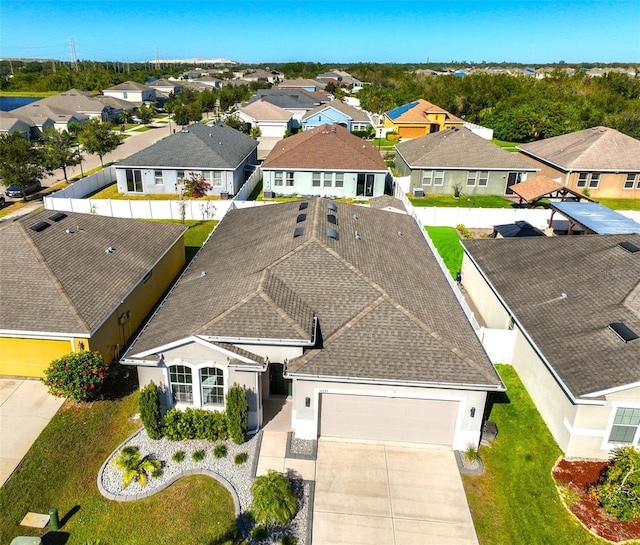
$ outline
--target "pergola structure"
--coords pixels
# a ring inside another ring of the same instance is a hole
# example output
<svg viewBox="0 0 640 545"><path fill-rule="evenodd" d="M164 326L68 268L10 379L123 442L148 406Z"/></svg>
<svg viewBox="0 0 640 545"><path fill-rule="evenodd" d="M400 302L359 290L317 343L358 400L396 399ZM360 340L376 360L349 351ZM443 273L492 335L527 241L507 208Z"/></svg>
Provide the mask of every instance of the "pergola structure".
<svg viewBox="0 0 640 545"><path fill-rule="evenodd" d="M593 202L593 200L581 193L579 193L544 175L540 174L532 178L520 183L512 185L510 189L520 197L519 202L520 207L525 200L530 206L534 206L539 200L546 198L550 198L562 200L568 200L580 202L583 201Z"/></svg>
<svg viewBox="0 0 640 545"><path fill-rule="evenodd" d="M568 219L569 223L568 235L572 235L576 226L580 227L586 234L625 234L640 233L640 224L629 218L597 202L585 202L557 201L549 204L552 210L549 225L552 225L553 215L558 212Z"/></svg>

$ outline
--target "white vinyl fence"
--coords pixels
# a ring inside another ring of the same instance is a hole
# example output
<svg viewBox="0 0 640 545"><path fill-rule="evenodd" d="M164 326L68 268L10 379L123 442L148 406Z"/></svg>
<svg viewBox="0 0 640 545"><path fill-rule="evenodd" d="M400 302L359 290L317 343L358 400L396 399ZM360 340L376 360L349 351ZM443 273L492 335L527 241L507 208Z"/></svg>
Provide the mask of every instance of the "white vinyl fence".
<svg viewBox="0 0 640 545"><path fill-rule="evenodd" d="M50 208L46 206L46 199L57 198L71 198L80 199L116 182L116 172L114 167L110 166L95 173L82 178L68 186L46 197L45 198L45 207Z"/></svg>

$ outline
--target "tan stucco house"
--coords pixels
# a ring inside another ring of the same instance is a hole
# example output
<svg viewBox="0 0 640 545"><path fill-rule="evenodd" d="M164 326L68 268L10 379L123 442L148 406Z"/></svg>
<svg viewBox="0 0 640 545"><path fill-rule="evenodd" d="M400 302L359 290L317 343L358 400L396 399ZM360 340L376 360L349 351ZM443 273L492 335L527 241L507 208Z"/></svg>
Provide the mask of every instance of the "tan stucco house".
<svg viewBox="0 0 640 545"><path fill-rule="evenodd" d="M599 126L518 146L520 154L541 169L541 173L575 191L586 192L593 198L640 198L640 141L611 128Z"/></svg>
<svg viewBox="0 0 640 545"><path fill-rule="evenodd" d="M185 264L184 226L94 215L45 210L0 225L0 261L3 273L3 288L0 318L0 375L40 377L53 359L72 352L87 350L99 351L108 363L120 357L123 348Z"/></svg>
<svg viewBox="0 0 640 545"><path fill-rule="evenodd" d="M535 237L463 241L462 284L488 328L514 330L515 340L512 362L557 443L568 458L608 459L613 448L620 445L640 445L640 234L626 235L586 235L578 237Z"/></svg>
<svg viewBox="0 0 640 545"><path fill-rule="evenodd" d="M487 392L504 391L504 386L466 318L426 242L424 233L410 215L317 198L229 211L125 355L121 363L136 366L141 388L152 380L162 388L164 407L200 407L213 410L224 409L226 391L234 382L243 386L248 395L250 427L255 431L263 424L262 401L272 396L292 395L292 426L298 438L332 437L437 444L460 450L479 442Z"/></svg>

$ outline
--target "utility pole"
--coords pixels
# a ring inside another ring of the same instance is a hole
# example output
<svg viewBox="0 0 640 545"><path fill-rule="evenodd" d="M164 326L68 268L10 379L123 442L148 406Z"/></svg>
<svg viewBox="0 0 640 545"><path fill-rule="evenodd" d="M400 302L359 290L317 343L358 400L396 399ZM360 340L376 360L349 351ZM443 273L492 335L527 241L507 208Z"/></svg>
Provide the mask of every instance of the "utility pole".
<svg viewBox="0 0 640 545"><path fill-rule="evenodd" d="M72 64L75 70L78 71L79 69L77 61L74 36L69 38L70 48L71 52Z"/></svg>

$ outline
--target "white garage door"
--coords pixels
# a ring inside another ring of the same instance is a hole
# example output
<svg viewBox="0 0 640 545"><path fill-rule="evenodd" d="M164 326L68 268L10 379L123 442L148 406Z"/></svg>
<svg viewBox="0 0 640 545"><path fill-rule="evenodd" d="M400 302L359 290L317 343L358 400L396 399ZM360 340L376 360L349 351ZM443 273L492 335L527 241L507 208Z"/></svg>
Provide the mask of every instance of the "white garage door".
<svg viewBox="0 0 640 545"><path fill-rule="evenodd" d="M322 394L320 406L320 436L370 440L407 442L451 445L453 441L458 405L456 401L429 400L337 394Z"/></svg>

